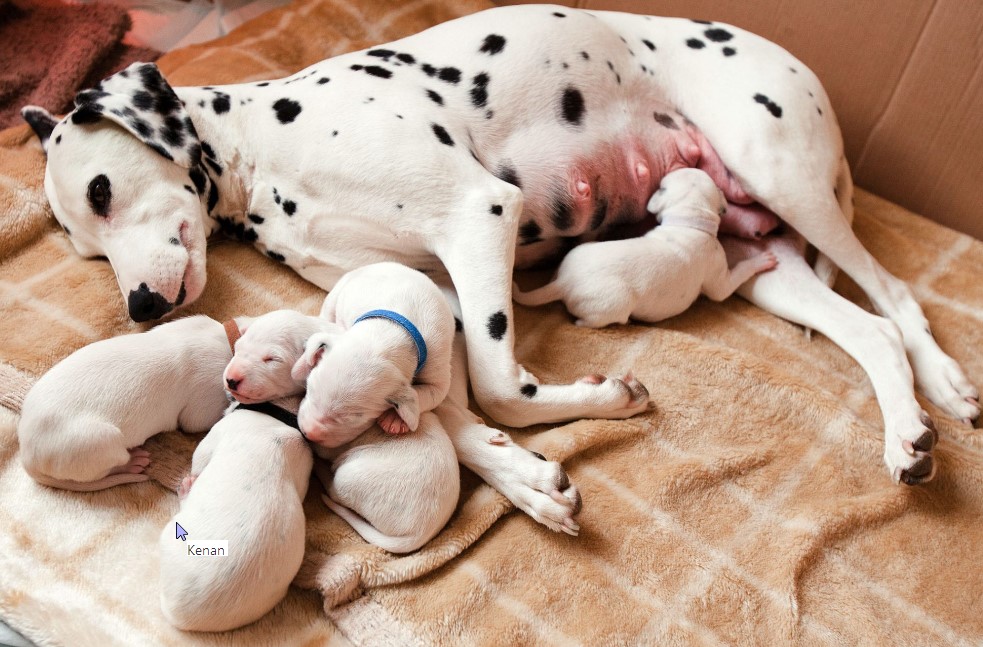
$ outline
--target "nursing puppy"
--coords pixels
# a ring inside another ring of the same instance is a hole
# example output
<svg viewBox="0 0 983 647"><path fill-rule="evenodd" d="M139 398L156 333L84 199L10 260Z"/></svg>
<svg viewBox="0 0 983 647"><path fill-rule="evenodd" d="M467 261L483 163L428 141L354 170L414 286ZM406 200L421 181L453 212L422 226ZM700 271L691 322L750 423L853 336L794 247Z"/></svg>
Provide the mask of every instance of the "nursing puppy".
<svg viewBox="0 0 983 647"><path fill-rule="evenodd" d="M721 216L728 206L725 197L706 173L698 169L686 168L671 172L663 178L660 189L649 200L647 210L657 214L661 224L640 238L581 244L569 252L561 263L554 281L540 288L524 293L514 286L513 299L530 307L562 299L579 326L598 328L614 323L626 324L630 318L650 322L657 322L681 313L691 306L701 293L716 301L723 301L755 274L774 268L778 262L774 254L766 252L741 261L729 270L724 250L716 237Z"/></svg>
<svg viewBox="0 0 983 647"><path fill-rule="evenodd" d="M21 459L27 472L39 483L68 490L90 491L149 479L143 470L150 463L149 453L139 448L151 435L180 428L190 433L208 430L221 416L228 403L218 379L231 356L223 325L205 316L194 316L163 324L147 332L114 337L85 346L58 363L37 381L25 399L18 428Z"/></svg>
<svg viewBox="0 0 983 647"><path fill-rule="evenodd" d="M352 440L377 422L387 433L403 433L417 429L420 414L431 410L444 400L450 387L450 362L455 323L450 307L437 286L422 273L399 264L386 262L364 266L345 274L327 296L320 314L326 320L340 324L346 330L342 333L319 333L309 338L303 357L294 365L293 378L306 380L307 392L298 414L299 424L308 439L325 447L336 447Z"/></svg>
<svg viewBox="0 0 983 647"><path fill-rule="evenodd" d="M222 631L237 628L259 619L285 597L289 585L301 566L304 552L305 522L302 503L307 491L312 465L311 449L296 429L262 413L238 408L219 421L199 444L192 458L191 474L182 485L184 496L179 509L160 534L160 595L162 611L169 622L179 629L194 631ZM228 556L222 557L194 555L196 540L228 540ZM186 542L176 539L176 522L187 532Z"/></svg>
<svg viewBox="0 0 983 647"><path fill-rule="evenodd" d="M305 389L305 380L291 377L293 365L303 353L306 341L315 333L332 331L340 332L342 328L319 317L305 315L297 311L284 309L273 311L258 317L239 317L235 319L239 332L239 337L234 344L234 355L223 373L223 383L229 394L241 403L257 403L302 393Z"/></svg>

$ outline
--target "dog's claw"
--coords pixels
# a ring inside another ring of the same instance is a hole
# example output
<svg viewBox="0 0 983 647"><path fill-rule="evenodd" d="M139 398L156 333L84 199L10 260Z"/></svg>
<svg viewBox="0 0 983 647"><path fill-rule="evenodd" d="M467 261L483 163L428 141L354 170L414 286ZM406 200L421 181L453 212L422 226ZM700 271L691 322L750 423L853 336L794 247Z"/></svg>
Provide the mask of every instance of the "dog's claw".
<svg viewBox="0 0 983 647"><path fill-rule="evenodd" d="M906 469L900 467L896 468L894 476L896 483L900 482L910 486L918 485L930 481L935 475L936 468L934 458L929 454L924 454L910 467Z"/></svg>

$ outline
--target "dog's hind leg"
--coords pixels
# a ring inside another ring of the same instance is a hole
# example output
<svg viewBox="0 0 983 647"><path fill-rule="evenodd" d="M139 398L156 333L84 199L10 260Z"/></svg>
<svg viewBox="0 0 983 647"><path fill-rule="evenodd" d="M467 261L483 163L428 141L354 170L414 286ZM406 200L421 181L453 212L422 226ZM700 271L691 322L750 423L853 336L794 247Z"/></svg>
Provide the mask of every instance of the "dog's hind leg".
<svg viewBox="0 0 983 647"><path fill-rule="evenodd" d="M739 289L739 294L766 310L788 320L811 328L825 335L855 359L868 374L882 412L885 428L885 461L895 481L914 484L930 480L936 471L931 451L938 437L931 422L914 397L912 373L905 356L901 332L893 322L868 312L832 291L811 269L802 255L804 241L793 232L756 243L726 237L723 242L731 263L766 249L772 252L780 259L775 270L758 275Z"/></svg>
<svg viewBox="0 0 983 647"><path fill-rule="evenodd" d="M845 272L864 290L879 313L894 322L900 330L917 386L932 402L957 419L970 423L980 415L979 391L971 384L958 364L939 347L930 331L928 322L906 283L890 274L863 246L854 234L847 219L841 211L834 192L830 189L810 196L807 190L798 195L793 192L778 192L766 205L779 214L833 263ZM786 186L810 186L794 169L783 169L778 180Z"/></svg>
<svg viewBox="0 0 983 647"><path fill-rule="evenodd" d="M523 197L517 188L481 169L461 179L453 210L446 217L433 241L433 250L444 264L456 289L461 304L473 392L482 409L499 422L516 427L583 418L626 418L647 409L648 393L634 378L607 379L599 383L581 381L566 385L540 385L517 364L514 354L514 324L511 294L516 235Z"/></svg>

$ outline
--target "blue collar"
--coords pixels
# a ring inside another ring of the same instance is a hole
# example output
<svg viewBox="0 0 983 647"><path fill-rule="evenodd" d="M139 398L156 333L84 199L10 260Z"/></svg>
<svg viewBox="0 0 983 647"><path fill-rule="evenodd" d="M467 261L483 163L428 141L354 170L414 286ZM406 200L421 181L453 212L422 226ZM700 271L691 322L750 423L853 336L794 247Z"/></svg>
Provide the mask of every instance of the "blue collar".
<svg viewBox="0 0 983 647"><path fill-rule="evenodd" d="M426 344L422 335L413 323L398 313L388 310L382 309L378 309L367 312L356 319L354 323L371 318L382 318L392 321L407 331L413 340L417 348L418 360L416 368L414 372L414 378L418 375L425 363L427 358L427 349Z"/></svg>

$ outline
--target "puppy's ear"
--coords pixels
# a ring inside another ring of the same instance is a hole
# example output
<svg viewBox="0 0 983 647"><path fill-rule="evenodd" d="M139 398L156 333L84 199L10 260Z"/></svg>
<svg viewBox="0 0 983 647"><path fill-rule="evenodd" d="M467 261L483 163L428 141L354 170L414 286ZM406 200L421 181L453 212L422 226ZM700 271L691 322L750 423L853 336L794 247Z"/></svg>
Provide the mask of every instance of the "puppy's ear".
<svg viewBox="0 0 983 647"><path fill-rule="evenodd" d="M249 327L256 318L257 317L242 316L238 316L233 318L239 330L240 337L245 334Z"/></svg>
<svg viewBox="0 0 983 647"><path fill-rule="evenodd" d="M386 400L395 410L400 417L407 425L411 431L415 431L418 427L420 414L419 409L419 400L416 392L409 383L405 383L400 387L388 396Z"/></svg>
<svg viewBox="0 0 983 647"><path fill-rule="evenodd" d="M47 154L48 141L57 121L47 110L37 106L25 106L21 111L22 117L31 127L38 137L43 149Z"/></svg>
<svg viewBox="0 0 983 647"><path fill-rule="evenodd" d="M291 371L291 376L297 383L304 383L307 379L314 368L319 363L325 352L328 352L336 339L337 335L329 333L317 333L309 338L306 343L304 353L295 363Z"/></svg>
<svg viewBox="0 0 983 647"><path fill-rule="evenodd" d="M665 206L667 190L664 186L661 186L651 197L647 205L647 212L658 215Z"/></svg>

